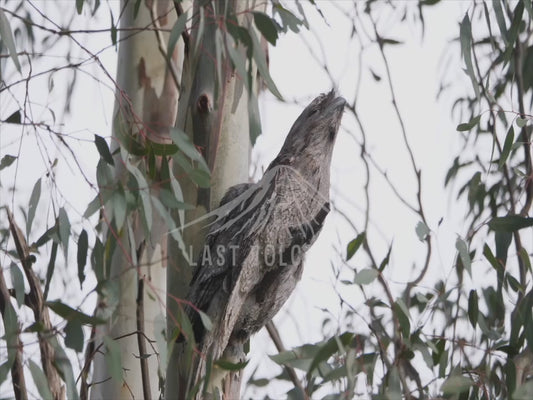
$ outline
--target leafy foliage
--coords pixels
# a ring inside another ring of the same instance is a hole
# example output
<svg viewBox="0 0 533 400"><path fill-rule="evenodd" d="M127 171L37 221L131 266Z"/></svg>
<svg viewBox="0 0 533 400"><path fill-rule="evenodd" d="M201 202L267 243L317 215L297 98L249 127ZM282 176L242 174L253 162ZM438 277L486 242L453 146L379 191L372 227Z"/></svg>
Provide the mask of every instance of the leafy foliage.
<svg viewBox="0 0 533 400"><path fill-rule="evenodd" d="M467 82L451 109L463 146L449 167L444 184L466 207L466 228L447 251L456 254L452 278L436 280L427 273L435 261L436 228L425 217L421 176L404 130L404 136L416 182L416 203L400 198L419 221L412 232L424 248L423 261L413 260L416 275L403 286L388 280L387 273L398 266L393 256L394 244L383 250L372 243L376 235L367 213L365 220L352 222L358 228L348 243L341 265L352 274L340 283L365 298L363 304L353 304L339 294L342 310L340 321L320 342L305 344L269 357L284 371L273 378L292 383L287 397L366 398L425 398L433 396L462 399L530 398L533 330L533 300L530 238L533 219L529 216L533 198L531 143L532 125L529 109L533 103L533 12L530 0L472 2L460 22L454 51L461 57ZM0 37L3 51L1 95L8 93L16 100L0 110L2 123L10 124L22 136L30 132L45 150L44 166L31 181L26 194L14 180L12 201L3 197L0 212L10 213L9 206L22 204L14 219L0 218L1 275L10 274L5 290L0 286L2 322L0 381L19 387L17 380L28 371L41 398L54 397L59 386L64 385L68 398L80 398L90 381L90 363L96 352L104 353L113 380L120 382L125 376L119 338L106 337L95 349L94 330L117 315L119 308L119 284L111 277L114 255L124 252L137 272L144 244L124 241L142 234L149 241L156 230L154 220L162 220L168 233L184 248L179 224L192 206L185 201L180 178L173 175L171 165L178 165L196 186L207 190L212 184L208 162L188 134L178 127L169 128L169 141L158 142L145 133L148 129L125 103L113 123L113 141L107 135L90 133L78 141L88 143L98 158L94 179L79 165L73 145L79 138L56 121L68 113L78 74L99 57L96 51L77 62L70 52L65 56L66 64L47 66L43 59L60 40L85 52L72 27L59 23L25 2L0 7ZM202 36L214 28L212 57L217 89L223 86L222 64L231 65L248 96L249 127L253 141L261 132L255 80L258 74L275 98L283 98L269 71L262 41L277 45L285 32L311 28L301 3L271 2L272 16L260 11L247 10L250 27L227 9L214 9L215 15L207 16L205 7L200 7L196 37L189 36L190 13L186 9L178 17L163 51L170 66L179 41L185 41L193 61L203 49ZM401 51L404 40L380 34L379 16L388 6L405 21L417 21L424 31L424 10L440 6L439 0L424 0L416 4L377 4L371 1L354 3L351 15L352 33L362 52L371 47L383 57L383 66L368 66L376 84L389 83L393 106L397 106L387 59L387 50ZM193 338L192 327L183 312L176 316L179 329L168 335L164 317L158 315L154 334L155 349L138 354L140 362L158 354L160 388L174 344L179 335ZM79 211L61 192L57 165L77 165L95 197ZM58 81L66 82L63 109L47 105L35 112L32 83L35 75L46 77L50 93ZM0 171L15 176L24 161L24 150L1 156ZM71 8L72 17L85 18L98 12L100 1L77 0ZM367 172L376 164L366 145L366 132L362 123L356 136ZM207 368L208 376L214 367L236 373L248 363L217 360ZM123 40L112 11L109 29L104 29L112 48ZM32 336L45 360L54 354L50 368L19 342ZM248 385L264 389L272 378L252 376ZM347 110L360 123L359 106L354 100ZM89 309L85 299L98 296L96 311ZM66 155L53 159L49 150L58 146ZM205 327L212 330L213 322L203 313L199 313ZM135 1L132 14L137 17L144 2ZM309 4L327 23L318 3ZM70 298L56 293L60 281ZM443 82L442 87L458 88L455 83ZM372 171L390 179L378 166ZM16 360L24 352L24 367ZM31 119L46 113L46 120ZM218 24L205 23L212 16ZM24 235L16 221L25 227ZM50 142L41 142L49 134Z"/></svg>

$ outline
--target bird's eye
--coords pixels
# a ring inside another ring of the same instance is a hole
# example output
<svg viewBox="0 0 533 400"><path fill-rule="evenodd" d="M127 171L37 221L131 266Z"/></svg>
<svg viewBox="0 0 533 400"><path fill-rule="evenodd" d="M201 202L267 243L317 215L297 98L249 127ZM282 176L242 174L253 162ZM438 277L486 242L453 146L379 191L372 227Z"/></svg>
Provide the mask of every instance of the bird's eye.
<svg viewBox="0 0 533 400"><path fill-rule="evenodd" d="M310 112L310 116L312 116L318 113L318 109L312 109Z"/></svg>

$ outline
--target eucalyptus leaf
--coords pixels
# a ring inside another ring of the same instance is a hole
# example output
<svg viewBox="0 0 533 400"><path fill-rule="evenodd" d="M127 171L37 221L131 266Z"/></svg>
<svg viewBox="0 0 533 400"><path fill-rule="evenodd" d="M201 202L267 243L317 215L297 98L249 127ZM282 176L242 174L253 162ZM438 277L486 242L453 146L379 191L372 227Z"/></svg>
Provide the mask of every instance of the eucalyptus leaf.
<svg viewBox="0 0 533 400"><path fill-rule="evenodd" d="M0 8L0 38L5 46L9 51L9 53L15 65L18 72L21 72L21 66L18 57L17 51L15 45L14 39L9 21L4 12L2 8Z"/></svg>
<svg viewBox="0 0 533 400"><path fill-rule="evenodd" d="M10 274L14 290L15 290L15 297L17 301L18 306L20 307L24 305L25 293L24 277L19 267L13 261L10 265Z"/></svg>
<svg viewBox="0 0 533 400"><path fill-rule="evenodd" d="M10 166L17 158L17 157L7 154L0 160L0 171ZM0 10L1 12L1 8Z"/></svg>
<svg viewBox="0 0 533 400"><path fill-rule="evenodd" d="M77 259L78 273L78 277L80 284L80 289L85 279L85 275L84 270L87 260L88 244L88 236L86 231L83 229L79 236L78 240Z"/></svg>
<svg viewBox="0 0 533 400"><path fill-rule="evenodd" d="M254 22L257 28L265 38L268 41L273 45L275 45L278 38L278 33L276 23L267 15L261 12L253 12Z"/></svg>
<svg viewBox="0 0 533 400"><path fill-rule="evenodd" d="M168 59L171 59L177 42L185 29L188 18L187 12L185 12L179 16L170 33L168 41L167 51L167 55Z"/></svg>
<svg viewBox="0 0 533 400"><path fill-rule="evenodd" d="M361 232L363 233L358 234L356 238L349 242L347 246L347 254L346 259L347 261L351 259L363 243L366 237L366 232Z"/></svg>
<svg viewBox="0 0 533 400"><path fill-rule="evenodd" d="M28 361L28 366L33 379L35 385L42 399L52 399L53 397L50 390L48 381L44 373L40 367L30 358Z"/></svg>
<svg viewBox="0 0 533 400"><path fill-rule="evenodd" d="M72 349L79 353L83 351L84 340L84 336L82 326L79 320L73 319L68 321L64 329L65 333L65 344L67 347Z"/></svg>
<svg viewBox="0 0 533 400"><path fill-rule="evenodd" d="M100 136L95 134L94 137L94 142L100 155L104 161L106 161L108 164L113 166L114 164L113 158L110 151L107 143L105 139Z"/></svg>
<svg viewBox="0 0 533 400"><path fill-rule="evenodd" d="M106 349L105 357L108 368L112 378L116 382L122 382L122 369L121 350L119 344L114 340L108 336L104 336L103 339Z"/></svg>
<svg viewBox="0 0 533 400"><path fill-rule="evenodd" d="M34 185L30 198L28 206L28 215L26 223L26 234L28 238L29 236L32 225L36 212L37 206L39 202L41 194L41 179L39 178Z"/></svg>
<svg viewBox="0 0 533 400"><path fill-rule="evenodd" d="M459 254L460 259L464 267L467 271L469 274L471 278L472 276L471 265L471 260L467 245L465 241L461 238L457 237L455 246Z"/></svg>
<svg viewBox="0 0 533 400"><path fill-rule="evenodd" d="M371 268L367 268L362 270L355 275L354 282L356 284L362 285L366 285L372 283L376 278L379 274L379 270Z"/></svg>

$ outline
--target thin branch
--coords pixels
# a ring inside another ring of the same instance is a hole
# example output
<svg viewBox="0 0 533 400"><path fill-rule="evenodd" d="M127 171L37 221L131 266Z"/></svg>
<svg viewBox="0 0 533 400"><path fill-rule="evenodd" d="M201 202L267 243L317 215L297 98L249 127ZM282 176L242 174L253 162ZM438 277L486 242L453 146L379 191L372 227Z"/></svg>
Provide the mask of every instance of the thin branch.
<svg viewBox="0 0 533 400"><path fill-rule="evenodd" d="M34 314L35 322L43 324L43 330L38 333L39 346L40 350L42 366L53 396L55 400L65 399L65 387L61 384L61 379L54 365L55 355L55 350L45 336L45 332L52 332L52 327L48 310L44 303L43 293L41 288L39 279L32 270L32 262L33 258L30 254L28 246L22 232L15 222L11 211L6 206L6 211L8 218L10 229L20 261L29 284L30 289L29 294L30 306Z"/></svg>
<svg viewBox="0 0 533 400"><path fill-rule="evenodd" d="M139 276L138 281L136 304L136 321L138 334L137 337L142 382L143 394L145 400L151 400L151 393L150 376L148 368L148 363L146 347L144 336L139 333L141 332L145 332L145 328L144 321L145 323L144 310L144 277ZM137 250L137 260L139 261L142 257L143 251L146 243L143 240Z"/></svg>
<svg viewBox="0 0 533 400"><path fill-rule="evenodd" d="M16 346L15 355L11 369L12 385L16 400L27 400L28 398L24 374L22 359L22 350L23 348L18 331L15 335L15 341L14 345ZM0 312L6 322L6 308L10 303L10 294L5 281L2 269L0 265ZM9 326L4 323L4 333L15 327ZM7 341L8 346L12 344ZM4 337L5 340L7 338L7 334Z"/></svg>
<svg viewBox="0 0 533 400"><path fill-rule="evenodd" d="M150 378L148 369L146 345L145 343L144 336L138 333L137 338L139 353L139 358L141 373L143 393L144 399L151 400L151 391ZM136 314L137 332L144 332L145 328L144 323L144 278L138 278L138 290L136 302Z"/></svg>
<svg viewBox="0 0 533 400"><path fill-rule="evenodd" d="M278 331L273 321L269 321L265 326L268 332L270 337L277 349L280 353L286 351L286 348L285 348ZM285 364L284 368L289 376L295 387L299 389L304 396L305 399L309 399L308 395L296 373L293 367Z"/></svg>

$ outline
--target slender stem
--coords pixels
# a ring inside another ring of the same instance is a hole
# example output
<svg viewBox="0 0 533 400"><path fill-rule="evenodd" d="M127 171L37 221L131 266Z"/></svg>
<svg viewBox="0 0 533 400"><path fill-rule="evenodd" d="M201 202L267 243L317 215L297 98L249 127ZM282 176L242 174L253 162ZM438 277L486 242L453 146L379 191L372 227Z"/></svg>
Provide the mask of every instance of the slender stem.
<svg viewBox="0 0 533 400"><path fill-rule="evenodd" d="M22 345L18 331L15 335L14 345L16 346L15 355L11 369L12 385L16 400L27 400L28 398L24 374L22 359ZM6 308L10 302L10 294L5 281L2 268L0 266L0 312L6 322ZM4 322L4 333L15 328L11 326L7 326ZM8 346L12 344L7 341Z"/></svg>
<svg viewBox="0 0 533 400"><path fill-rule="evenodd" d="M273 321L269 321L265 326L270 336L278 351L283 353L287 349L285 348L278 331ZM305 399L309 399L309 397L294 369L290 365L285 365L284 367L291 380L295 386L299 389L304 396Z"/></svg>

